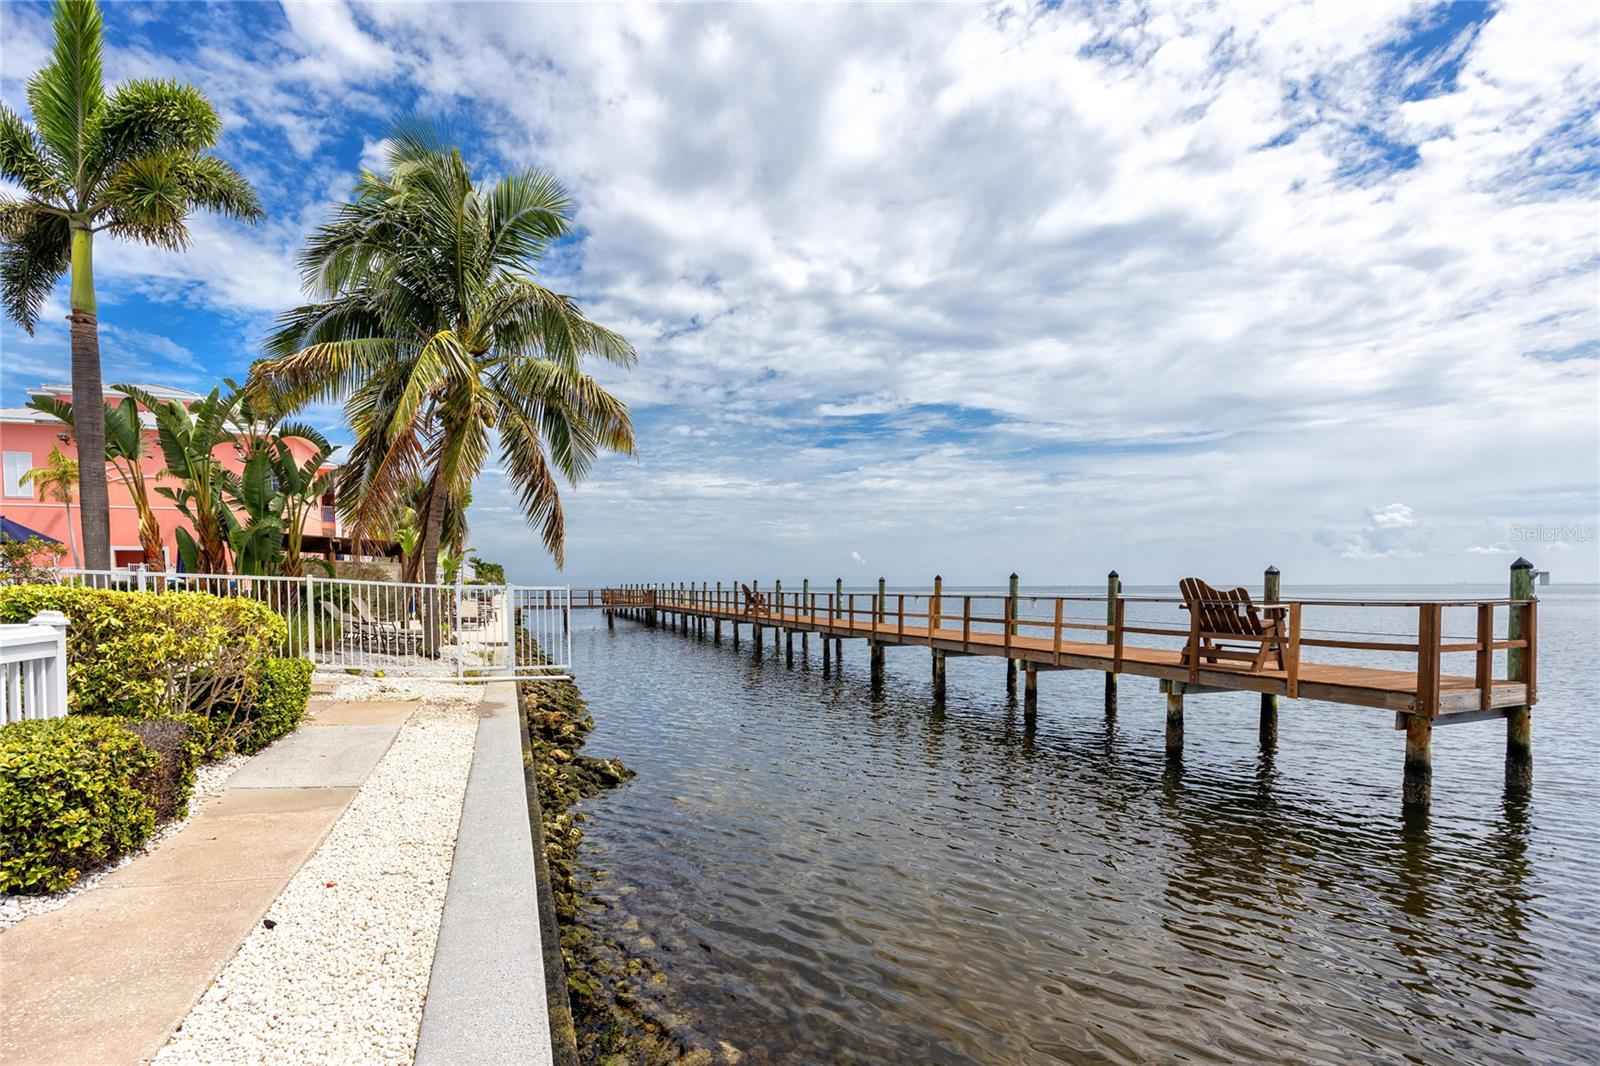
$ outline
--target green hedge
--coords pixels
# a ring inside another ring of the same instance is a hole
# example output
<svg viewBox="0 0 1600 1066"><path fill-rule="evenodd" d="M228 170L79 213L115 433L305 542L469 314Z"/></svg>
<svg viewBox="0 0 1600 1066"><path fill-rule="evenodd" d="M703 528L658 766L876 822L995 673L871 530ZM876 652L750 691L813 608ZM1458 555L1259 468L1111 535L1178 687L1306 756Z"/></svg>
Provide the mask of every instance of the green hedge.
<svg viewBox="0 0 1600 1066"><path fill-rule="evenodd" d="M0 730L0 892L54 892L71 886L83 870L141 846L155 827L157 803L150 793L160 758L123 723L105 718L65 718L14 723Z"/></svg>
<svg viewBox="0 0 1600 1066"><path fill-rule="evenodd" d="M272 658L265 662L253 703L243 712L244 728L237 741L237 750L245 754L252 754L295 729L303 718L309 700L313 667L312 663L303 659Z"/></svg>
<svg viewBox="0 0 1600 1066"><path fill-rule="evenodd" d="M191 713L213 720L220 733L230 730L232 722L216 720L252 703L266 662L278 650L286 636L286 623L265 605L247 598L219 597L193 592L123 592L72 586L29 585L0 587L0 622L26 622L41 610L59 610L68 617L69 709L72 713L144 717L176 717Z"/></svg>

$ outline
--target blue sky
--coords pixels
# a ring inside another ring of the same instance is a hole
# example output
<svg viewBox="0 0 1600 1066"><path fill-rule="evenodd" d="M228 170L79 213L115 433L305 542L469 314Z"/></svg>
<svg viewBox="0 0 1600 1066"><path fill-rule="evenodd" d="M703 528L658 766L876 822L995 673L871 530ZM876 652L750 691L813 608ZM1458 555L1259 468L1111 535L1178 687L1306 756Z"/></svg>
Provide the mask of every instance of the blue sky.
<svg viewBox="0 0 1600 1066"><path fill-rule="evenodd" d="M550 168L574 190L580 232L543 275L637 345L639 368L599 374L633 405L641 455L606 460L568 500L570 581L696 577L985 582L1095 583L1113 566L1132 582L1165 583L1190 572L1241 581L1276 562L1289 582L1501 581L1518 552L1572 580L1596 580L1600 499L1600 118L1600 15L1592 4L839 7L118 3L107 8L107 77L177 76L201 86L224 115L223 153L257 184L271 215L260 227L196 219L189 253L106 246L97 251L106 376L201 388L246 370L275 314L298 300L296 248L377 155L390 116L416 110L445 122L486 177L524 163ZM494 471L474 496L473 543L523 581L554 576ZM68 372L63 305L29 338L4 325L0 400ZM6 2L0 12L0 93L16 108L49 43L46 7ZM313 419L337 428L337 409L315 409Z"/></svg>

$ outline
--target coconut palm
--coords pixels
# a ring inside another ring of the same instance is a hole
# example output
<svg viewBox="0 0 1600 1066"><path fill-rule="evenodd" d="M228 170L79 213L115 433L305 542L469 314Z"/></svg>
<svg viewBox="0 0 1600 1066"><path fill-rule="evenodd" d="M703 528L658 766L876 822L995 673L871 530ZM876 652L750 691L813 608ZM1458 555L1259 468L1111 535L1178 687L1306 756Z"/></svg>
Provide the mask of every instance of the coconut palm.
<svg viewBox="0 0 1600 1066"><path fill-rule="evenodd" d="M66 512L68 538L71 545L74 567L80 566L78 546L72 518L72 508L74 489L79 477L79 462L63 455L58 448L53 448L47 459L44 467L34 468L23 473L20 480L25 484L32 483L39 488L41 499L49 499L63 504Z"/></svg>
<svg viewBox="0 0 1600 1066"><path fill-rule="evenodd" d="M146 566L160 570L165 566L160 525L152 508L142 460L146 454L144 430L140 417L138 402L126 393L126 386L113 386L111 391L123 393L124 397L119 403L106 402L104 406L105 456L129 492L139 519L139 536ZM33 396L27 406L54 416L76 433L77 429L72 404L47 395Z"/></svg>
<svg viewBox="0 0 1600 1066"><path fill-rule="evenodd" d="M634 437L626 406L581 370L587 356L630 367L636 354L623 338L587 319L572 299L534 281L535 266L552 244L571 233L571 200L553 176L535 169L519 170L491 184L475 184L462 155L419 120L401 120L391 134L386 171L361 173L353 198L311 237L301 259L303 279L316 301L283 314L252 377L253 385L296 405L317 398L343 398L356 441L350 450L339 495L350 503L349 519L359 537L394 519L412 476L421 475L427 486L419 513L425 581L435 582L447 511L484 467L495 434L502 468L518 491L523 511L560 565L564 554L564 522L557 478L577 484L601 450L632 453Z"/></svg>
<svg viewBox="0 0 1600 1066"><path fill-rule="evenodd" d="M73 402L81 415L76 429L80 456L99 457L105 449L97 311L92 265L94 234L101 233L176 250L188 244L187 217L197 208L255 222L263 213L252 188L234 169L208 152L220 134L220 123L210 103L196 88L173 81L143 79L124 82L108 94L102 82L102 21L93 0L58 0L53 12L55 39L51 59L27 83L31 125L0 102L0 176L22 189L22 198L0 192L0 298L8 315L31 335L46 300L69 268ZM87 564L95 568L109 567L109 503L104 462L82 462L79 489Z"/></svg>

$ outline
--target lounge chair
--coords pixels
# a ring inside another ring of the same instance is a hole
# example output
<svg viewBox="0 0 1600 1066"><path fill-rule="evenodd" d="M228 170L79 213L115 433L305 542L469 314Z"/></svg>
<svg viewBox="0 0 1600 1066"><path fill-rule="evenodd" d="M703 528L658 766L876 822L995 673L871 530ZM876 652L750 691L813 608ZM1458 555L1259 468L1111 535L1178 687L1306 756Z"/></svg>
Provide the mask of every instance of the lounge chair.
<svg viewBox="0 0 1600 1066"><path fill-rule="evenodd" d="M1274 605L1263 608L1253 603L1248 591L1243 586L1225 591L1217 590L1198 578L1185 578L1179 584L1184 609L1191 612L1191 639L1185 647L1181 662L1193 670L1200 661L1214 664L1224 660L1249 663L1251 673L1261 673L1271 655L1279 671L1285 669L1283 642L1285 637L1281 610Z"/></svg>
<svg viewBox="0 0 1600 1066"><path fill-rule="evenodd" d="M367 634L381 650L391 652L409 650L414 652L420 648L421 633L410 628L408 619L396 620L377 616L360 595L353 595L350 599L351 605L364 623Z"/></svg>

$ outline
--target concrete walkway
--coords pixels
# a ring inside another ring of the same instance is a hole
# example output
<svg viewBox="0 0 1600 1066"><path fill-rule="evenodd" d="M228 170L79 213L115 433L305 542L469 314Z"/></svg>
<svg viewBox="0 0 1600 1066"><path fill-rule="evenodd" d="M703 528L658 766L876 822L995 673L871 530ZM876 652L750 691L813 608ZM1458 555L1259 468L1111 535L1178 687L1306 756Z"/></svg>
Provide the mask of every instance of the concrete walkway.
<svg viewBox="0 0 1600 1066"><path fill-rule="evenodd" d="M229 781L224 794L202 805L189 823L150 855L140 857L54 912L32 916L0 935L0 977L4 1007L0 1038L0 1064L132 1064L146 1062L158 1051L340 817L417 703L318 703L304 727L249 761Z"/></svg>
<svg viewBox="0 0 1600 1066"><path fill-rule="evenodd" d="M526 800L516 688L510 682L490 684L480 707L481 715L415 1058L417 1066L473 1066L516 1062L542 1066L552 1062L532 838Z"/></svg>

